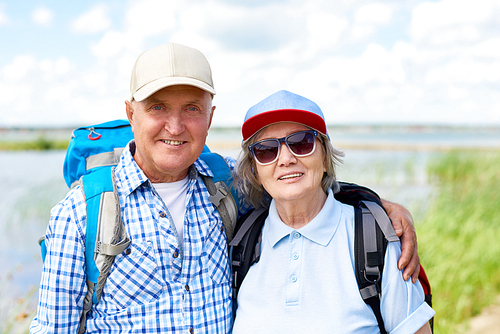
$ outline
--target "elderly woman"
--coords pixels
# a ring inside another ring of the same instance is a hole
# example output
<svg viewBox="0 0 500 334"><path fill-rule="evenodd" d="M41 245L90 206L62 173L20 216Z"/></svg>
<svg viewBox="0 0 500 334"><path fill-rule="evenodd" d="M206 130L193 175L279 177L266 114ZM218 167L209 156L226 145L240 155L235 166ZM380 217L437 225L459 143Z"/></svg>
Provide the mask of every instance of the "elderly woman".
<svg viewBox="0 0 500 334"><path fill-rule="evenodd" d="M238 178L243 181L243 192L256 207L271 200L269 212L262 231L261 254L260 261L250 268L240 288L233 333L379 333L378 323L374 314L361 297L354 273L354 207L338 202L332 194L338 187L335 175L335 166L340 160L341 153L332 146L327 133L327 128L322 111L315 103L305 98L286 91L279 91L248 110L243 127L243 151L238 170ZM387 333L431 333L428 322L435 313L424 300L424 294L420 283L412 284L411 280L405 281L397 265L401 250L400 241L388 243L382 279L381 312Z"/></svg>

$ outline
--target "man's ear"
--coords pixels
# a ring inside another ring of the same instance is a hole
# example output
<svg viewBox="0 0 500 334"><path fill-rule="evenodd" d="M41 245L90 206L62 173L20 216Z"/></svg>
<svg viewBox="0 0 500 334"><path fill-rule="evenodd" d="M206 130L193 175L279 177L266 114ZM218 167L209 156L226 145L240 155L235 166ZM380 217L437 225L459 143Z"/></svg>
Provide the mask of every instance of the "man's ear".
<svg viewBox="0 0 500 334"><path fill-rule="evenodd" d="M216 109L216 106L212 106L211 111L210 117L209 119L208 130L211 126L211 125L215 109Z"/></svg>
<svg viewBox="0 0 500 334"><path fill-rule="evenodd" d="M126 111L127 117L132 127L132 131L134 131L134 120L133 122L134 108L132 102L125 100L126 107Z"/></svg>

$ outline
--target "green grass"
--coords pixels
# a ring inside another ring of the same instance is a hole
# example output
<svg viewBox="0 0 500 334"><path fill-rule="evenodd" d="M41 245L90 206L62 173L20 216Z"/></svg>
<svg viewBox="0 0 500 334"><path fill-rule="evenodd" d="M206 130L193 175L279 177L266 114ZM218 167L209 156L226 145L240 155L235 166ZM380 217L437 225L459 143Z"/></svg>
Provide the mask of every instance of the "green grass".
<svg viewBox="0 0 500 334"><path fill-rule="evenodd" d="M431 284L433 296L433 307L436 312L434 333L456 333L464 330L464 326L471 317L480 313L482 308L492 303L500 291L500 151L483 152L450 152L429 165L429 176L439 191L435 201L431 205L422 224L417 224L417 232L419 240L419 252Z"/></svg>
<svg viewBox="0 0 500 334"><path fill-rule="evenodd" d="M19 151L20 150L34 150L38 151L53 150L63 150L67 149L69 142L68 140L49 140L44 137L37 138L39 139L28 141L0 141L0 151L3 150Z"/></svg>

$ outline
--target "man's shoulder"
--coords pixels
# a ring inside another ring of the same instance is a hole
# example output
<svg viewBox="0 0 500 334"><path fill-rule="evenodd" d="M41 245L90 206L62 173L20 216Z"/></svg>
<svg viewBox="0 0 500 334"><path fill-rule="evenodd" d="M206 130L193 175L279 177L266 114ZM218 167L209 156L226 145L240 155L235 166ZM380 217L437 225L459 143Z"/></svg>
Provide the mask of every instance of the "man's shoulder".
<svg viewBox="0 0 500 334"><path fill-rule="evenodd" d="M213 173L213 168L217 168L220 167L225 168L225 164L229 167L230 171L233 171L236 165L236 159L228 156L223 156L216 152L207 152L209 153L204 153L196 160L195 165L198 171L206 174L205 168L206 170L207 166ZM214 160L213 157L218 157ZM224 162L221 161L224 160Z"/></svg>
<svg viewBox="0 0 500 334"><path fill-rule="evenodd" d="M81 205L85 203L85 197L82 186L79 184L69 190L65 197L54 207L56 207L60 206L61 207L70 207L68 208L75 207Z"/></svg>
<svg viewBox="0 0 500 334"><path fill-rule="evenodd" d="M60 235L67 235L71 231L77 231L80 238L83 234L84 227L86 223L86 206L85 197L81 186L77 184L74 188L70 189L65 198L55 205L51 210L51 216L49 221L48 230L53 232L53 234Z"/></svg>

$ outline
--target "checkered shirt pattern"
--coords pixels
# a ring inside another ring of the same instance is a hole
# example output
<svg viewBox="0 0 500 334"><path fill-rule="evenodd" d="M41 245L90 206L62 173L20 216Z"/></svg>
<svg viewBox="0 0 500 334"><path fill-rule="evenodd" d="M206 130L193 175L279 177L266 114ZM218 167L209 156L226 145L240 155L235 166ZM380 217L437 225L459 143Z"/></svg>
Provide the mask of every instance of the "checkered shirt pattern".
<svg viewBox="0 0 500 334"><path fill-rule="evenodd" d="M137 166L127 146L115 171L123 218L131 243L130 248L116 257L105 285L100 302L92 308L87 321L87 333L227 333L231 332L232 316L231 285L232 276L228 260L226 239L221 219L214 206L208 199L209 194L198 173L213 176L206 163L198 159L189 171L189 181L184 228L184 241L180 242L168 209L138 166ZM39 295L38 312L30 327L30 333L77 333L84 300L87 291L84 254L85 246L86 213L84 196L79 186L70 191L65 199L52 208L50 222L46 233L47 255L43 269ZM230 166L234 169L234 159L226 158Z"/></svg>

